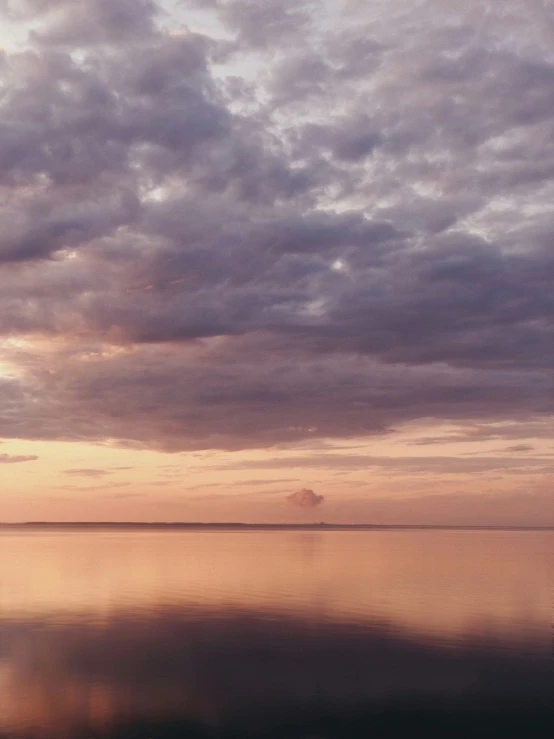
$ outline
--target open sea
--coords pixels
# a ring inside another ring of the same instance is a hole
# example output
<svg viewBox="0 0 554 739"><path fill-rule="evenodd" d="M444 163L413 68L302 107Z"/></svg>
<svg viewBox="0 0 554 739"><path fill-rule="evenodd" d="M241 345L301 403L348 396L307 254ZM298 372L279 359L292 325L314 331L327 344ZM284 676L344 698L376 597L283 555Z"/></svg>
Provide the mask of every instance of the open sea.
<svg viewBox="0 0 554 739"><path fill-rule="evenodd" d="M212 528L7 526L0 528L0 739L197 738L308 739L404 736L462 737L554 736L554 530L369 529L365 530Z"/></svg>

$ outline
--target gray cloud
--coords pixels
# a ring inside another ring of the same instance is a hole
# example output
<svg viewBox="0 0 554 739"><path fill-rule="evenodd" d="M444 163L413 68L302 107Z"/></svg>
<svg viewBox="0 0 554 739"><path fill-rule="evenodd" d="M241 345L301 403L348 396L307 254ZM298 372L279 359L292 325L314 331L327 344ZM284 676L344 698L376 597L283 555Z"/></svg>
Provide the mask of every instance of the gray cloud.
<svg viewBox="0 0 554 739"><path fill-rule="evenodd" d="M20 3L11 3L12 15L24 21L40 20L40 30L34 32L39 41L50 44L85 45L101 43L116 43L144 37L153 32L154 28L153 22L160 9L153 0L56 0L46 3L42 0L25 0Z"/></svg>
<svg viewBox="0 0 554 739"><path fill-rule="evenodd" d="M273 2L264 3L257 0L230 0L217 4L221 20L237 34L237 40L241 47L269 48L284 41L288 44L298 41L302 41L302 32L309 19L308 11L317 12L315 4L301 0L273 0Z"/></svg>
<svg viewBox="0 0 554 739"><path fill-rule="evenodd" d="M37 460L39 456L33 455L10 455L3 452L0 456L0 464L7 464L18 463Z"/></svg>
<svg viewBox="0 0 554 739"><path fill-rule="evenodd" d="M315 494L313 490L304 488L285 497L288 503L296 507L308 509L316 507L324 502L324 496Z"/></svg>
<svg viewBox="0 0 554 739"><path fill-rule="evenodd" d="M27 360L26 375L11 397L13 415L0 419L0 436L44 439L109 440L136 447L150 446L167 450L259 447L317 438L368 436L381 433L397 423L422 419L503 419L547 416L553 411L550 402L540 394L540 376L536 375L532 393L528 391L528 375L511 372L493 372L413 367L387 367L366 358L345 355L316 359L304 356L302 363L268 352L263 358L239 340L229 353L203 345L189 347L187 362L181 350L143 347L122 347L110 356L87 346L80 354L50 354L47 373L34 357L18 356L22 364Z"/></svg>
<svg viewBox="0 0 554 739"><path fill-rule="evenodd" d="M550 60L552 26L537 5L510 0L499 9L477 2L458 6L427 0L416 7L403 1L375 16L373 4L335 5L324 20L313 3L284 0L201 2L228 36L178 28L153 0L26 1L8 12L32 31L24 50L4 52L0 80L4 92L0 104L0 335L5 338L54 339L49 348L7 344L2 356L21 374L0 380L0 434L8 438L91 440L172 450L211 448L233 449L379 434L410 421L444 420L465 423L529 423L553 415L554 303L551 287L554 68Z"/></svg>
<svg viewBox="0 0 554 739"><path fill-rule="evenodd" d="M72 476L95 477L100 477L105 475L110 474L110 471L102 469L94 469L87 468L83 469L69 469L64 471L65 474Z"/></svg>

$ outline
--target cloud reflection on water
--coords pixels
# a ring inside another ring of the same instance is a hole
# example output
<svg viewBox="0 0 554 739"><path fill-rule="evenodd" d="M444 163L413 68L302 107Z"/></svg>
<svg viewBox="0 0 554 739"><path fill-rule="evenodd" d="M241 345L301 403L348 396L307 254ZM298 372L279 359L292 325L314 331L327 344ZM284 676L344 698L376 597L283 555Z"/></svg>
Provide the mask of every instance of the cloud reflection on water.
<svg viewBox="0 0 554 739"><path fill-rule="evenodd" d="M0 723L0 735L40 737L80 737L100 733L113 734L125 722L146 726L166 721L189 722L210 731L227 731L234 727L245 735L263 736L286 719L294 725L326 715L337 721L391 705L440 706L446 702L492 706L502 700L510 711L529 702L539 708L547 703L553 687L549 661L521 648L510 652L488 642L483 634L474 644L437 646L399 630L392 624L368 623L365 627L279 616L273 618L231 607L221 610L184 613L178 609L149 613L115 613L102 623L61 622L54 620L3 621L1 653L5 706Z"/></svg>
<svg viewBox="0 0 554 739"><path fill-rule="evenodd" d="M449 726L436 736L457 736L452 730L469 722L492 710L495 727L524 720L542 724L552 714L551 631L552 532L471 531L275 532L62 529L3 531L0 536L0 739L58 739L194 737L304 739L397 735L377 728L377 713L386 722L427 722L444 710ZM529 724L515 736L530 736Z"/></svg>

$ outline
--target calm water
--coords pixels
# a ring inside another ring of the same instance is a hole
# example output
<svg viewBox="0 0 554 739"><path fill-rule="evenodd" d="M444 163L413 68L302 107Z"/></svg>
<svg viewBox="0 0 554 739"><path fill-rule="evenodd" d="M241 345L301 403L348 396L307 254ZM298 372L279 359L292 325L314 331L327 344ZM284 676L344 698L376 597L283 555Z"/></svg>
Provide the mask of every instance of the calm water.
<svg viewBox="0 0 554 739"><path fill-rule="evenodd" d="M83 737L306 737L403 736L422 727L432 736L472 736L476 725L491 735L548 735L553 693L554 532L393 530L373 531L300 531L74 530L13 528L0 530L0 737L49 739Z"/></svg>

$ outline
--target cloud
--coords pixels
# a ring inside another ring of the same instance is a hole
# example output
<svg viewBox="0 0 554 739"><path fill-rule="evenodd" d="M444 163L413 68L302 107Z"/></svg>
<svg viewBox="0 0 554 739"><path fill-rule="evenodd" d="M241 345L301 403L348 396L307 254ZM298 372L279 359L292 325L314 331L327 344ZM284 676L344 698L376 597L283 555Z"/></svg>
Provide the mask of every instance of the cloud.
<svg viewBox="0 0 554 739"><path fill-rule="evenodd" d="M0 381L0 435L9 438L96 441L174 451L211 448L236 449L364 437L414 422L443 421L479 425L540 422L553 415L554 307L552 275L554 90L550 27L543 11L517 0L493 8L481 3L401 2L377 10L374 3L334 4L324 22L312 3L281 0L200 3L212 19L200 33L186 7L177 19L152 0L55 0L2 5L31 31L25 44L4 53L0 81L5 92L0 107L0 338L6 340L0 359L14 370Z"/></svg>
<svg viewBox="0 0 554 739"><path fill-rule="evenodd" d="M99 477L104 476L110 474L110 470L98 469L69 469L64 471L65 474L73 476L94 477Z"/></svg>
<svg viewBox="0 0 554 739"><path fill-rule="evenodd" d="M297 478L275 478L271 479L251 479L234 482L232 484L234 487L239 486L257 486L278 484L286 482L293 482L297 480Z"/></svg>
<svg viewBox="0 0 554 739"><path fill-rule="evenodd" d="M104 491L110 489L130 486L131 482L113 482L104 484L83 486L77 485L63 485L57 486L58 489L63 490L73 491L81 493L86 492ZM107 498L111 496L103 496Z"/></svg>
<svg viewBox="0 0 554 739"><path fill-rule="evenodd" d="M159 11L159 6L151 0L55 0L46 4L41 0L26 0L14 9L16 15L28 22L38 19L40 23L39 30L35 30L37 40L42 43L74 46L102 43L114 43L143 38L154 30L153 20Z"/></svg>
<svg viewBox="0 0 554 739"><path fill-rule="evenodd" d="M379 456L367 454L344 454L336 453L309 454L281 457L271 457L260 460L245 460L217 465L217 469L223 470L246 469L266 470L312 468L324 468L328 470L347 470L358 471L384 470L401 475L433 474L448 475L465 474L469 475L484 474L501 471L508 472L512 475L521 474L554 474L554 460L549 456L526 456L522 457L492 456L483 455L478 457L456 456Z"/></svg>
<svg viewBox="0 0 554 739"><path fill-rule="evenodd" d="M547 419L537 419L523 422L497 423L493 425L473 424L460 427L457 431L445 433L439 436L429 437L423 437L408 442L409 445L423 446L428 445L451 443L479 443L492 440L535 439L550 439L554 431L551 420Z"/></svg>
<svg viewBox="0 0 554 739"><path fill-rule="evenodd" d="M294 506L301 508L314 508L323 503L324 501L324 496L315 494L313 490L304 488L286 497L287 502Z"/></svg>
<svg viewBox="0 0 554 739"><path fill-rule="evenodd" d="M4 453L0 455L0 464L8 464L24 462L37 460L39 456L33 455L11 455Z"/></svg>
<svg viewBox="0 0 554 739"><path fill-rule="evenodd" d="M45 368L43 358L19 354L20 367L26 370L22 379L8 384L12 413L0 418L0 437L18 436L37 439L106 440L137 448L145 446L172 451L216 448L233 449L270 446L309 439L365 437L380 433L403 422L423 419L509 420L515 416L545 418L554 411L539 373L534 373L535 383L529 386L526 373L504 372L483 372L442 367L386 367L367 358L336 354L320 359L304 354L288 358L275 349L259 355L258 348L239 338L235 344L193 344L187 350L146 346L126 347L108 353L91 346L78 353L50 351Z"/></svg>

